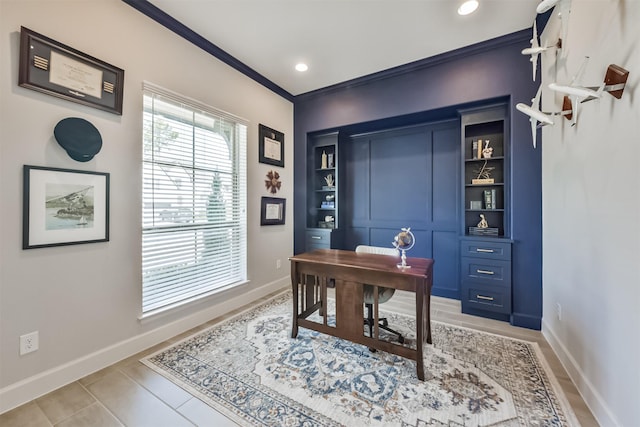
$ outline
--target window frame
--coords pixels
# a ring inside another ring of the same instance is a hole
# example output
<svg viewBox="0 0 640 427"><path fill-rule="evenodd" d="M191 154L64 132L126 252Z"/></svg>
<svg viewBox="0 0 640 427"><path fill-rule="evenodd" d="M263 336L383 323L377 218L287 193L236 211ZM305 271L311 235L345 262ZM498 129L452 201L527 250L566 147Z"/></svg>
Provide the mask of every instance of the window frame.
<svg viewBox="0 0 640 427"><path fill-rule="evenodd" d="M142 188L141 319L149 317L247 283L247 139L248 121L210 106L147 82L143 82ZM183 169L183 175L188 175L186 187L191 187L191 197L180 189L181 184L171 181L170 172L163 171L166 177L163 196L170 195L163 201L171 207L184 205L183 195L192 206L189 215L161 218L156 207L161 197L156 187L162 182L156 168ZM155 134L155 121L162 116L169 129L173 123L188 130L169 140L160 141ZM213 168L206 163L225 162L225 150L215 150L225 141L231 169ZM164 292L165 284L172 296L151 304L149 297L152 292ZM226 193L219 196L222 208L213 212L216 192ZM189 152L179 149L191 146L191 166L183 160L189 158ZM165 265L151 266L151 259L170 262ZM167 108L163 111L156 111L156 101L161 101ZM166 149L162 156L157 155L159 147ZM224 186L219 176L226 173ZM207 195L204 190L206 183L210 183ZM150 137L145 132L151 125ZM155 244L162 248L150 249ZM193 242L191 248L188 243L190 238ZM157 259L152 257L160 252ZM169 114L170 108L175 114Z"/></svg>

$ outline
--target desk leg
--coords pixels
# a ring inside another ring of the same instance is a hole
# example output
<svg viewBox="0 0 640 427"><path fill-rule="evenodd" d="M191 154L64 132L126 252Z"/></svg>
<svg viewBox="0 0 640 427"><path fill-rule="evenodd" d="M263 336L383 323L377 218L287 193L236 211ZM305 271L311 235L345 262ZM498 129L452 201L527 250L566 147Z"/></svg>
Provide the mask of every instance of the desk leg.
<svg viewBox="0 0 640 427"><path fill-rule="evenodd" d="M424 296L424 281L418 280L415 287L416 291L415 293L416 299L416 318L417 338L416 342L417 352L416 356L417 374L419 380L424 381L425 377L424 372L423 349L424 341L424 309L425 309L424 305L425 301Z"/></svg>
<svg viewBox="0 0 640 427"><path fill-rule="evenodd" d="M428 344L432 344L432 335L430 319L430 293L431 292L427 293L424 299L425 303L425 308L426 314L425 319L426 323L425 328L427 332L427 337L426 341Z"/></svg>
<svg viewBox="0 0 640 427"><path fill-rule="evenodd" d="M292 299L293 303L293 307L292 314L293 312L292 326L292 330L291 337L296 339L298 332L298 323L297 325L299 303L298 302L299 278L298 280L297 267L296 262L291 262L291 279L293 296Z"/></svg>

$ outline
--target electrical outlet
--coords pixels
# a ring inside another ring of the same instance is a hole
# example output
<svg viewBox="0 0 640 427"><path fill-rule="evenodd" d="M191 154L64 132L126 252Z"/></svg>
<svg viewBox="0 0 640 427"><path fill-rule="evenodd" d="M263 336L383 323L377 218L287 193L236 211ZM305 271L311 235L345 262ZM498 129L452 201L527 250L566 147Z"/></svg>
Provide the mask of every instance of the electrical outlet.
<svg viewBox="0 0 640 427"><path fill-rule="evenodd" d="M36 351L39 347L39 335L38 330L30 333L20 336L20 355L22 355Z"/></svg>
<svg viewBox="0 0 640 427"><path fill-rule="evenodd" d="M557 320L560 321L562 320L562 308L560 303L556 303L556 310Z"/></svg>
<svg viewBox="0 0 640 427"><path fill-rule="evenodd" d="M276 262L276 269L280 269L281 267L281 259L277 259Z"/></svg>

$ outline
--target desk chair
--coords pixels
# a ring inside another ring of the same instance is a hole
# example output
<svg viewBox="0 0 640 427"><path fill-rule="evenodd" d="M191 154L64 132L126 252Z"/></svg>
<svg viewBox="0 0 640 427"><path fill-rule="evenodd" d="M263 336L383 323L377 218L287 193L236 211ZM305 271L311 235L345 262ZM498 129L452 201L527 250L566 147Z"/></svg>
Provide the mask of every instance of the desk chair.
<svg viewBox="0 0 640 427"><path fill-rule="evenodd" d="M374 316L373 315L374 291L374 286L365 284L364 287L364 302L367 309L367 316L364 320L364 324L369 327L369 336L373 337ZM398 250L393 248L378 247L372 246L360 245L356 247L355 252L360 253L369 253L387 255L397 257L400 255ZM378 303L382 304L386 302L392 297L395 292L395 289L382 287L378 286ZM398 336L398 342L404 343L404 337L398 332L388 327L388 322L386 318L379 318L379 327Z"/></svg>

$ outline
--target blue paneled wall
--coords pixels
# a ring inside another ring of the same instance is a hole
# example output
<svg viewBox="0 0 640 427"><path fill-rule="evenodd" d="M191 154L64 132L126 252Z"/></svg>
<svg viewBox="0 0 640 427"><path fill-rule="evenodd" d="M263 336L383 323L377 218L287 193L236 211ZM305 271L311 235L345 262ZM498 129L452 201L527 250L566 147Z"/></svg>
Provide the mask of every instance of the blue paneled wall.
<svg viewBox="0 0 640 427"><path fill-rule="evenodd" d="M306 150L308 133L323 130L340 130L350 135L410 125L427 124L457 119L456 110L501 100L509 101L511 120L511 181L513 257L513 324L536 329L540 328L542 299L541 276L541 150L532 147L528 118L515 110L516 102L529 102L538 87L531 79L531 63L520 51L529 45L530 29L510 35L318 91L294 97L294 229L294 249L296 253L304 250L304 232L306 225ZM382 225L391 221L379 207L400 196L392 185L383 179L384 171L391 166L397 173L394 177L415 187L415 182L445 173L445 168L454 167L447 164L446 150L438 151L440 158L433 162L434 176L419 176L423 172L415 167L397 168L393 163L394 150L371 143L358 142L362 147L353 147L351 155L354 163L372 158L371 169L378 171L372 180L375 184L356 174L350 178L353 191L366 191L356 183L372 187L365 190L373 195L370 206L374 217L358 224L358 218L366 213L363 207L352 206L351 231L345 235L345 244L367 237L374 245L378 239L387 241ZM451 214L448 196L458 197L450 181L436 182L432 187L438 194L416 194L415 199L424 206L434 200L427 214L432 216L423 236L438 253L415 254L445 259L456 243L445 225ZM455 297L455 289L447 294L447 277L454 274L453 266L449 265L437 272L443 277L434 279L443 285L438 294ZM376 164L376 157L361 157L357 150L380 150L377 157L385 158L384 164ZM423 218L424 212L412 209L404 214ZM456 128L456 141L451 150L459 143L459 130ZM447 138L446 125L440 138ZM415 149L409 142L404 149ZM456 213L454 221L460 221L460 215ZM429 137L437 138L435 131Z"/></svg>

